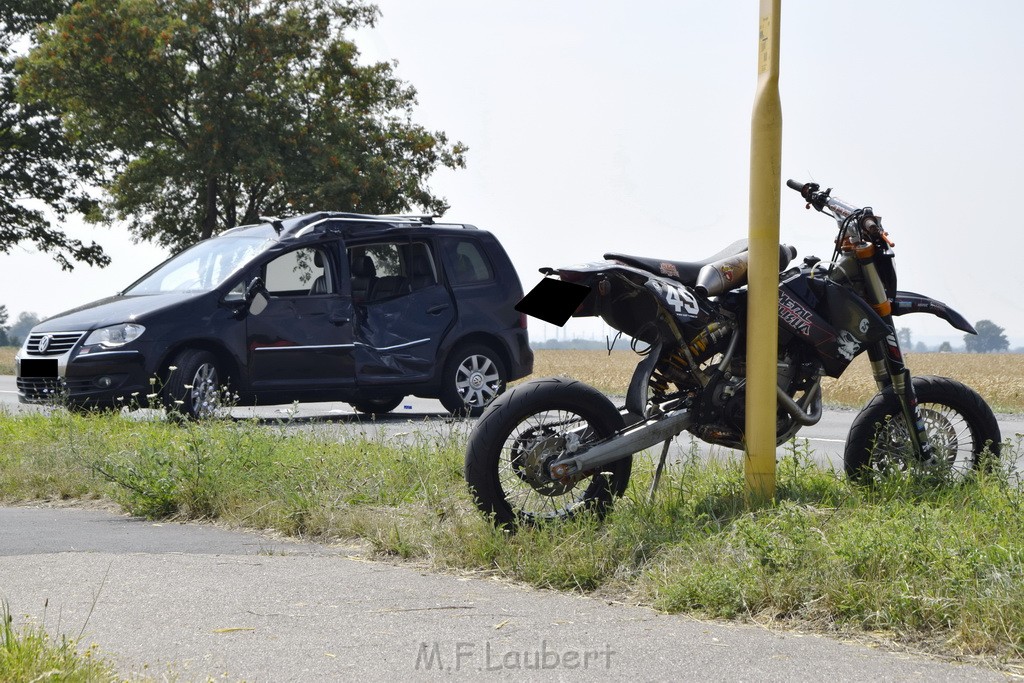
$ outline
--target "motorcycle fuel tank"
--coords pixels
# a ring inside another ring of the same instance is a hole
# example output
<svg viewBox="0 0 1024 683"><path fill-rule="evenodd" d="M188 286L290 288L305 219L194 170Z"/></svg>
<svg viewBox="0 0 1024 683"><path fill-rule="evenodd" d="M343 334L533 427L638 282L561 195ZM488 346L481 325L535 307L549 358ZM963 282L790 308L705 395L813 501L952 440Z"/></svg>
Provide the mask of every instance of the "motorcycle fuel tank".
<svg viewBox="0 0 1024 683"><path fill-rule="evenodd" d="M839 377L852 360L870 344L884 338L888 331L888 326L868 304L844 287L826 280L813 278L800 274L783 282L779 289L779 329L812 347L820 359L827 374L833 377Z"/></svg>

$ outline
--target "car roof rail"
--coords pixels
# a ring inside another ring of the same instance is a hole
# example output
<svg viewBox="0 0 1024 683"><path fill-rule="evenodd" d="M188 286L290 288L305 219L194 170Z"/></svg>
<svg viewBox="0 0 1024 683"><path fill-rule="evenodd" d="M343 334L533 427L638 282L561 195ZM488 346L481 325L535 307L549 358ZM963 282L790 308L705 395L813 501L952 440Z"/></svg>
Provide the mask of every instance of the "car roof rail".
<svg viewBox="0 0 1024 683"><path fill-rule="evenodd" d="M333 212L323 211L282 219L275 217L261 218L262 223L238 226L220 232L218 236L226 235L244 229L270 225L281 239L299 237L318 230L330 229L329 223L340 222L352 224L352 229L359 225L383 225L398 229L413 226L433 226L477 230L475 225L456 223L436 223L435 220L441 216L426 214L365 214L350 212Z"/></svg>

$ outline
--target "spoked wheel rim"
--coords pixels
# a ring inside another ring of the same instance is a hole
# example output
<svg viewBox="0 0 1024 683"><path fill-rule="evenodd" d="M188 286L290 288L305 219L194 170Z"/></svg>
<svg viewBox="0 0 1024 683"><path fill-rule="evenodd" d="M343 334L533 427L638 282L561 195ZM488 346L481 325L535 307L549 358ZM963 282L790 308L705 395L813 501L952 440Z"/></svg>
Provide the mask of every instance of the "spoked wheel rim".
<svg viewBox="0 0 1024 683"><path fill-rule="evenodd" d="M212 363L203 363L197 369L192 381L192 387L190 391L190 405L192 414L198 418L205 418L214 416L221 407L219 383L219 377L216 366Z"/></svg>
<svg viewBox="0 0 1024 683"><path fill-rule="evenodd" d="M935 403L919 405L919 409L935 458L931 467L936 467L956 478L962 478L976 466L976 455L974 451L975 436L967 418L953 407ZM871 459L872 468L878 472L893 471L907 471L917 464L912 448L906 421L902 416L896 416L878 427Z"/></svg>
<svg viewBox="0 0 1024 683"><path fill-rule="evenodd" d="M496 398L500 392L501 375L498 366L487 356L476 354L465 358L456 370L455 388L458 394L466 407L473 408L483 408Z"/></svg>
<svg viewBox="0 0 1024 683"><path fill-rule="evenodd" d="M500 486L510 507L525 519L538 521L565 517L586 503L586 493L593 480L587 479L568 484L553 481L546 475L548 465L553 458L599 441L601 437L585 418L570 410L549 410L527 416L510 433L502 446L499 458L498 477Z"/></svg>

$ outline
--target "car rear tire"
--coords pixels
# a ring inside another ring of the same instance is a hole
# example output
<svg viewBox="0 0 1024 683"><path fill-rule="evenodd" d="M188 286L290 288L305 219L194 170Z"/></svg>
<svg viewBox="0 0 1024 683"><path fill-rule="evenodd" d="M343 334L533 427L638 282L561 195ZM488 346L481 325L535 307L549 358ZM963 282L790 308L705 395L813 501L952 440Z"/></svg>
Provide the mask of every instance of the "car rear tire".
<svg viewBox="0 0 1024 683"><path fill-rule="evenodd" d="M226 379L215 356L207 351L195 349L186 349L178 354L170 365L164 389L165 403L169 411L179 414L191 419L205 419L217 416L223 406L222 388L226 383Z"/></svg>
<svg viewBox="0 0 1024 683"><path fill-rule="evenodd" d="M401 396L398 397L389 397L357 400L349 404L358 412L374 415L379 415L389 413L400 405L405 397Z"/></svg>
<svg viewBox="0 0 1024 683"><path fill-rule="evenodd" d="M506 367L499 354L489 347L481 344L473 344L456 348L449 356L446 362L442 377L440 401L451 414L462 415L479 416L489 404L505 390L507 379Z"/></svg>

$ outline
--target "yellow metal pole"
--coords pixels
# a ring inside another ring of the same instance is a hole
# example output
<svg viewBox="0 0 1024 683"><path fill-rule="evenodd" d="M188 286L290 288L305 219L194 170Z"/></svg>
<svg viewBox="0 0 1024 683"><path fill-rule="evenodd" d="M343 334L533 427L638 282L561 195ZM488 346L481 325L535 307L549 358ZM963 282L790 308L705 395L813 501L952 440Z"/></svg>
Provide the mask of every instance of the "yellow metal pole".
<svg viewBox="0 0 1024 683"><path fill-rule="evenodd" d="M758 80L752 119L749 236L750 250L747 359L745 480L748 500L755 505L774 499L776 475L776 444L779 240L781 173L781 146L782 114L778 88L781 0L760 0L758 63Z"/></svg>

